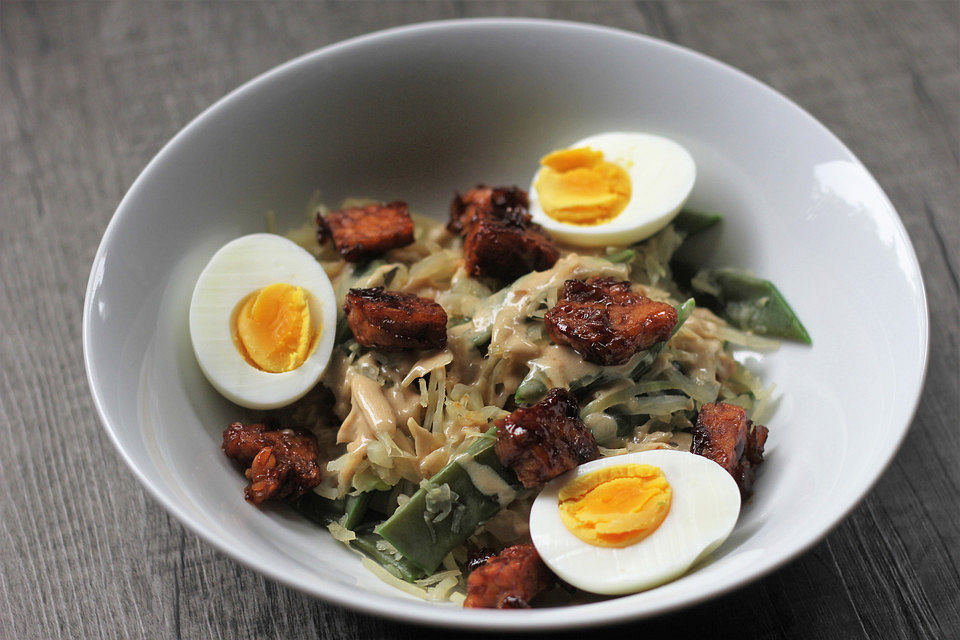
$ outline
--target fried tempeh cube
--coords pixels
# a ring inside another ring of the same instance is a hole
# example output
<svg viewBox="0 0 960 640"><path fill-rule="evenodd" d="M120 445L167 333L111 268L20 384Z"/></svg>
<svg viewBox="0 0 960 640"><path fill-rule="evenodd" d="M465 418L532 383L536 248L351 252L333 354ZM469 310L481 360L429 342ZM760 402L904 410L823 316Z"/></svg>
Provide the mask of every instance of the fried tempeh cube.
<svg viewBox="0 0 960 640"><path fill-rule="evenodd" d="M463 196L457 193L450 207L450 219L446 228L453 233L463 233L472 223L484 218L491 218L513 220L521 224L529 224L531 220L527 211L529 207L527 193L515 186L495 188L480 185L467 191Z"/></svg>
<svg viewBox="0 0 960 640"><path fill-rule="evenodd" d="M556 305L545 314L544 321L548 334L555 343L569 346L588 361L603 365L616 365L625 363L638 351L646 349L659 342L668 340L677 321L677 311L669 304L655 301L632 291L630 282L615 280L609 277L594 277L585 281L566 280Z"/></svg>
<svg viewBox="0 0 960 640"><path fill-rule="evenodd" d="M358 344L365 347L389 351L409 349L439 349L446 345L447 336L446 332L447 314L439 304L410 293L387 291L380 287L365 289L349 289L344 308L347 321Z"/></svg>
<svg viewBox="0 0 960 640"><path fill-rule="evenodd" d="M578 401L568 389L554 388L542 400L529 407L517 409L507 416L496 421L497 437L495 451L500 461L513 470L524 487L529 488L542 486L550 480L583 463L599 457L599 450L592 433L580 418Z"/></svg>
<svg viewBox="0 0 960 640"><path fill-rule="evenodd" d="M543 562L533 544L521 544L506 548L499 554L490 558L471 572L467 581L468 594L463 606L470 608L527 608L531 600L539 593L553 585L553 575Z"/></svg>
<svg viewBox="0 0 960 640"><path fill-rule="evenodd" d="M755 475L756 467L761 463L768 432L767 428L761 425L755 425L747 418L744 409L738 406L722 402L704 404L698 415L696 424L693 430L692 452L717 462L733 476L745 497L750 494Z"/></svg>
<svg viewBox="0 0 960 640"><path fill-rule="evenodd" d="M457 194L451 206L450 219L447 227L451 232L464 234L464 254L466 270L473 276L491 278L508 282L530 271L551 268L559 257L559 252L553 242L531 218L527 211L528 201L526 192L514 186L493 188L481 185L461 195Z"/></svg>
<svg viewBox="0 0 960 640"><path fill-rule="evenodd" d="M245 425L235 421L224 431L222 449L227 456L249 467L244 473L250 482L245 491L245 498L256 505L265 501L299 497L319 484L321 480L322 468L318 461L318 445L315 436L305 431L287 429L283 430L272 430L264 424Z"/></svg>
<svg viewBox="0 0 960 640"><path fill-rule="evenodd" d="M352 207L333 212L324 217L317 216L318 232L318 240L322 245L329 235L341 257L350 262L359 262L413 242L414 238L414 224L405 202L398 201L387 204L372 204L361 207Z"/></svg>
<svg viewBox="0 0 960 640"><path fill-rule="evenodd" d="M504 219L485 218L471 224L465 237L463 249L466 269L471 276L492 278L504 282L511 281L528 272L545 270L553 266L559 257L559 252L555 245L540 229L538 225L519 225Z"/></svg>

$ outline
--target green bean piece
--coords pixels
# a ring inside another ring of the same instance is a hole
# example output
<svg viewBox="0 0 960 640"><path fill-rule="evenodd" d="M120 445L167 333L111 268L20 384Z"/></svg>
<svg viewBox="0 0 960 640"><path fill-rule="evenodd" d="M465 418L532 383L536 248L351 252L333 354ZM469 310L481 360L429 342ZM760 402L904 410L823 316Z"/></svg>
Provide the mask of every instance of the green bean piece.
<svg viewBox="0 0 960 640"><path fill-rule="evenodd" d="M345 527L351 529L357 525L351 522L351 516L358 523L366 509L360 507L370 502L373 492L367 492L343 499L331 500L309 491L292 505L302 515L315 523L325 527L332 522L337 522L346 514ZM351 547L363 553L380 564L393 575L408 582L424 577L424 572L404 558L398 559L388 552L377 547L377 540L381 537L370 531L357 533L357 538L349 543Z"/></svg>
<svg viewBox="0 0 960 640"><path fill-rule="evenodd" d="M531 369L519 385L514 397L517 404L523 406L527 406L536 402L542 398L548 392L547 385L540 379L538 370Z"/></svg>
<svg viewBox="0 0 960 640"><path fill-rule="evenodd" d="M692 314L696 306L695 298L689 298L677 308L678 316L677 322L671 332L671 338L676 334L687 320Z"/></svg>
<svg viewBox="0 0 960 640"><path fill-rule="evenodd" d="M450 551L461 544L503 507L497 495L488 495L475 486L470 474L461 464L470 460L471 470L485 474L492 473L500 478L489 477L496 483L500 479L515 492L520 486L513 472L501 465L495 453L496 429L491 428L470 445L462 458L455 458L429 480L428 486L439 487L446 484L455 496L449 511L443 518L431 513L427 503L427 489L422 486L414 495L375 531L392 544L405 558L428 574L432 574Z"/></svg>
<svg viewBox="0 0 960 640"><path fill-rule="evenodd" d="M808 344L812 343L810 336L795 313L777 288L770 281L762 279L742 270L730 268L722 268L711 270L702 270L692 279L692 287L699 292L706 303L729 322L740 329L752 331L757 334L793 340Z"/></svg>
<svg viewBox="0 0 960 640"><path fill-rule="evenodd" d="M599 373L593 373L587 374L570 382L569 387L570 391L579 394L586 392L603 383L610 380L606 377L602 371Z"/></svg>
<svg viewBox="0 0 960 640"><path fill-rule="evenodd" d="M363 519L367 512L372 495L379 492L370 491L354 495L347 496L345 503L345 518L343 526L348 529L353 530L364 521Z"/></svg>
<svg viewBox="0 0 960 640"><path fill-rule="evenodd" d="M616 437L626 437L632 435L637 426L648 420L648 415L638 414L627 414L614 408L610 408L606 412L616 420L617 426Z"/></svg>
<svg viewBox="0 0 960 640"><path fill-rule="evenodd" d="M614 263L621 263L630 262L635 257L636 253L633 249L627 249L603 257L607 260Z"/></svg>
<svg viewBox="0 0 960 640"><path fill-rule="evenodd" d="M482 349L489 345L492 338L492 325L484 330L475 334L471 339L472 346L478 349Z"/></svg>
<svg viewBox="0 0 960 640"><path fill-rule="evenodd" d="M377 543L382 537L372 532L358 533L356 538L349 543L351 547L363 553L382 566L394 576L408 582L412 582L427 575L421 569L405 558L398 558L388 551L378 548Z"/></svg>
<svg viewBox="0 0 960 640"><path fill-rule="evenodd" d="M293 507L306 518L322 526L325 526L330 523L338 520L345 514L345 499L332 500L321 496L313 492L308 492L293 503Z"/></svg>
<svg viewBox="0 0 960 640"><path fill-rule="evenodd" d="M676 230L686 234L688 237L701 232L717 224L722 220L722 216L716 213L700 212L692 210L684 209L674 218L673 223Z"/></svg>
<svg viewBox="0 0 960 640"><path fill-rule="evenodd" d="M372 511L385 516L391 515L396 508L397 504L397 497L404 491L405 485L412 484L402 479L388 491L377 491L373 492L368 506L368 511Z"/></svg>

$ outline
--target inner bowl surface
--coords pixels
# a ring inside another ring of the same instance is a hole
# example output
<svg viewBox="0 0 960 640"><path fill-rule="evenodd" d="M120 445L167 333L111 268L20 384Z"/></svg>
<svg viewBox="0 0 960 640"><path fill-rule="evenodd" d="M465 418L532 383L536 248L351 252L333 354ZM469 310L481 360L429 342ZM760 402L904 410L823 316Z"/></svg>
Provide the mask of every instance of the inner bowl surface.
<svg viewBox="0 0 960 640"><path fill-rule="evenodd" d="M775 91L721 63L671 44L611 29L548 21L495 19L428 23L364 36L300 57L248 83L207 110L169 143L142 173L116 211L95 259L87 292L83 334L88 378L101 419L124 459L147 489L184 524L229 555L273 579L339 604L400 619L447 626L529 629L579 626L656 614L703 600L761 576L815 543L859 501L887 465L909 426L922 383L927 353L927 310L916 258L892 205L860 162L818 122ZM724 213L724 223L706 257L711 264L743 266L776 282L814 337L813 348L790 344L752 364L768 381L777 383L780 402L771 420L767 459L732 537L703 566L674 582L640 594L568 608L515 611L464 610L415 600L380 581L326 531L282 510L256 509L242 500L243 478L219 450L224 425L246 415L207 385L192 355L187 330L188 304L195 279L216 248L241 235L265 230L265 212L273 210L281 229L301 223L305 205L317 189L328 204L350 195L406 200L415 211L443 218L454 192L485 182L527 187L543 153L595 133L615 130L642 131L667 136L683 144L698 162L698 179L689 206Z"/></svg>

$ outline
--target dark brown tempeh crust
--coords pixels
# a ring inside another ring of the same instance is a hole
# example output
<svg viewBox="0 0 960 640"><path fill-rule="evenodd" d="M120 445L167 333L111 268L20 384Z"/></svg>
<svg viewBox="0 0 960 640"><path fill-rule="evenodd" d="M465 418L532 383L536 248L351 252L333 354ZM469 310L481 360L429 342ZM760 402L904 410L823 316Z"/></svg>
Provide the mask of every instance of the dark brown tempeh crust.
<svg viewBox="0 0 960 640"><path fill-rule="evenodd" d="M342 257L349 262L359 262L382 254L392 249L411 244L414 239L414 224L405 202L397 201L387 204L372 204L361 207L352 207L333 212L324 217L317 216L318 232L318 240L322 246L329 236Z"/></svg>
<svg viewBox="0 0 960 640"><path fill-rule="evenodd" d="M412 349L440 349L446 345L447 336L446 332L447 314L439 304L410 293L386 291L381 287L365 289L351 289L347 294L344 309L347 321L358 344L365 347L390 351Z"/></svg>
<svg viewBox="0 0 960 640"><path fill-rule="evenodd" d="M481 185L455 198L451 206L451 216L447 227L451 232L464 234L464 256L466 269L471 276L489 278L503 282L510 281L528 272L547 269L553 266L559 257L559 251L553 242L531 218L527 211L528 201L526 192L516 187L492 188Z"/></svg>
<svg viewBox="0 0 960 640"><path fill-rule="evenodd" d="M244 474L251 481L245 491L245 499L257 505L265 501L299 497L319 484L321 480L322 468L318 463L318 445L315 436L305 431L288 429L282 430L273 430L262 424L245 425L235 421L224 431L222 448L225 454L248 468Z"/></svg>
<svg viewBox="0 0 960 640"><path fill-rule="evenodd" d="M529 407L516 409L510 415L495 422L497 433L496 454L503 464L512 468L525 488L541 487L550 480L583 463L599 457L599 450L593 435L580 418L578 402L571 392L565 389L557 388L551 390L542 400Z"/></svg>
<svg viewBox="0 0 960 640"><path fill-rule="evenodd" d="M768 432L767 427L753 424L746 416L746 412L741 407L723 402L704 404L698 415L693 434L692 452L715 461L728 471L735 480L744 496L750 495L757 466L761 463Z"/></svg>
<svg viewBox="0 0 960 640"><path fill-rule="evenodd" d="M607 277L594 277L585 281L569 280L565 282L556 305L545 314L544 321L548 334L555 343L571 347L587 360L602 365L616 365L625 363L639 350L647 349L657 342L668 340L677 321L677 312L671 305L653 300L632 291L631 283Z"/></svg>
<svg viewBox="0 0 960 640"><path fill-rule="evenodd" d="M537 594L551 586L554 581L552 574L540 558L533 544L521 544L506 548L500 554L491 557L472 571L468 577L467 586L468 594L463 606L469 608L528 608L530 602Z"/></svg>

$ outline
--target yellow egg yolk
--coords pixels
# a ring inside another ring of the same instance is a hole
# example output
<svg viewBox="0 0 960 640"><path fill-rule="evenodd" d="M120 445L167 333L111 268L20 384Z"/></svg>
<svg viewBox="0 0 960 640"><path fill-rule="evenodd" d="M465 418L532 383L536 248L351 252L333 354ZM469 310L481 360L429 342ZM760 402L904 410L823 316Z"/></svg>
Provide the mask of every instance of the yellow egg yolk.
<svg viewBox="0 0 960 640"><path fill-rule="evenodd" d="M589 148L577 148L554 151L541 159L542 169L534 185L537 191L543 211L550 217L558 221L580 225L597 225L613 219L622 212L630 200L632 188L630 178L626 170L614 163L604 160L603 153Z"/></svg>
<svg viewBox="0 0 960 640"><path fill-rule="evenodd" d="M235 318L234 339L238 349L249 363L266 372L279 373L293 370L301 366L310 353L315 334L313 327L307 294L302 288L283 283L276 283L258 290L241 302Z"/></svg>
<svg viewBox="0 0 960 640"><path fill-rule="evenodd" d="M671 505L672 490L660 468L644 464L626 464L602 468L579 477L562 488L559 493L559 511L563 524L578 538L592 545L604 547L624 547L635 544L655 531L667 516Z"/></svg>

